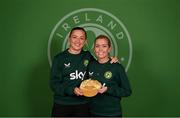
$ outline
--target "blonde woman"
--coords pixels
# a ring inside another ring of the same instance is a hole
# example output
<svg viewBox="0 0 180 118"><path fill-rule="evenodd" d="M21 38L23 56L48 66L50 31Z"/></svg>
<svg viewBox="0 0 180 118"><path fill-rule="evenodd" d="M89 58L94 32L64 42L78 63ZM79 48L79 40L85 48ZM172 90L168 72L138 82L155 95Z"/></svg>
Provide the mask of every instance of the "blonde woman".
<svg viewBox="0 0 180 118"><path fill-rule="evenodd" d="M91 116L101 116L101 117L105 116L118 117L122 117L122 111L120 102L122 97L126 97L131 95L131 90L129 82L125 71L123 66L122 65L118 63L110 64L110 61L109 54L111 50L111 43L108 37L103 35L99 35L95 40L94 45L94 50L97 60L90 62L89 67L90 78L95 79L99 81L103 84L103 87L98 91L99 93L94 97L92 99L90 103L90 110Z"/></svg>

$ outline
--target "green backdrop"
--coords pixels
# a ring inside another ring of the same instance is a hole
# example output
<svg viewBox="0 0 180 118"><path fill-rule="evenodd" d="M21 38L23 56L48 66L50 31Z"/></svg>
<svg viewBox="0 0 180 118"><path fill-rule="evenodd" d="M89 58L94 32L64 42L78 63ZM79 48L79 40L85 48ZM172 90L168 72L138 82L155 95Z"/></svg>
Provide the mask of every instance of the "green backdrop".
<svg viewBox="0 0 180 118"><path fill-rule="evenodd" d="M179 37L180 25L180 4L179 0L38 0L0 0L0 72L0 116L50 116L52 104L52 93L49 87L49 78L50 68L47 55L47 48L49 37L54 27L58 21L68 13L81 8L96 8L103 9L113 14L122 21L128 30L132 40L133 50L133 57L128 72L129 79L132 87L133 92L132 96L122 99L123 112L124 116L180 116L180 89L179 85L180 81L180 58L179 47L180 41Z"/></svg>

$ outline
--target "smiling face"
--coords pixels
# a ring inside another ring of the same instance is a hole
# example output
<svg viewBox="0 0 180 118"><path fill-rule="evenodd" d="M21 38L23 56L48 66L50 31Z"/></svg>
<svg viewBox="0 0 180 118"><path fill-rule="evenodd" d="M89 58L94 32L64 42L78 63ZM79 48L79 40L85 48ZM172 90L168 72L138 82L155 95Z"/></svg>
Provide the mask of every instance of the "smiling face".
<svg viewBox="0 0 180 118"><path fill-rule="evenodd" d="M80 53L80 52L82 49L86 41L86 35L84 31L79 29L75 29L77 30L73 30L70 35L69 38L70 47L69 48L70 52L74 53L77 54L75 53Z"/></svg>
<svg viewBox="0 0 180 118"><path fill-rule="evenodd" d="M99 62L102 61L100 62L105 62L109 60L109 52L111 51L110 42L107 38L103 37L99 37L101 38L98 38L95 40L94 49L95 54Z"/></svg>

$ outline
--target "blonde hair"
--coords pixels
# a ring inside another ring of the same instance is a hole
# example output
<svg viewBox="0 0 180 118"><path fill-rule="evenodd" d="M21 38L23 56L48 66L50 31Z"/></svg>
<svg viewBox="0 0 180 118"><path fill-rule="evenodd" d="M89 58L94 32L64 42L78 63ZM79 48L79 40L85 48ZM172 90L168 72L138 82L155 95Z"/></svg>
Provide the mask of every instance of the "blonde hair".
<svg viewBox="0 0 180 118"><path fill-rule="evenodd" d="M104 39L108 42L108 46L111 47L111 42L109 38L107 36L103 35L100 35L96 37L94 41L94 45L96 43L97 39Z"/></svg>

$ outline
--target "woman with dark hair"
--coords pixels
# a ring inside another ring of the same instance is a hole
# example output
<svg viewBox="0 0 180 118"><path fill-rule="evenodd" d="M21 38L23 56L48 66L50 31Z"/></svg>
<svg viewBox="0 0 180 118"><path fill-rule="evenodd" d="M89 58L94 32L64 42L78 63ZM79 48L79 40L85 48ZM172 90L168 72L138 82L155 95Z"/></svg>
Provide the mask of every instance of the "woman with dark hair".
<svg viewBox="0 0 180 118"><path fill-rule="evenodd" d="M76 27L71 30L71 31L69 35L69 39L68 40L70 45L69 48L62 52L56 55L54 58L51 70L51 74L50 85L51 88L54 93L54 103L52 111L52 117L65 116L88 116L88 99L83 96L78 87L82 80L83 80L86 73L87 66L90 60L93 60L93 58L89 51L83 51L82 49L87 39L86 31L82 28L80 27Z"/></svg>
<svg viewBox="0 0 180 118"><path fill-rule="evenodd" d="M52 66L51 71L50 87L54 93L54 103L52 111L52 117L67 116L88 116L89 108L88 103L90 98L84 97L82 92L79 88L80 84L85 77L87 69L87 67L90 61L95 60L89 51L84 51L83 48L87 40L87 36L86 32L83 28L79 27L75 27L70 32L68 41L70 45L69 44L69 48L62 52L61 52L54 57ZM117 58L113 58L115 59L112 59L112 62L117 62Z"/></svg>

